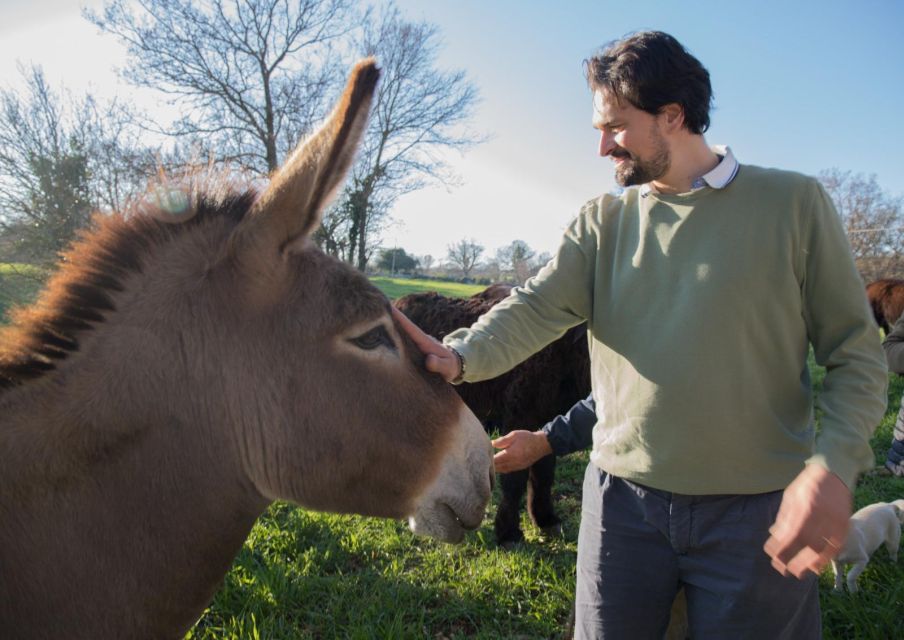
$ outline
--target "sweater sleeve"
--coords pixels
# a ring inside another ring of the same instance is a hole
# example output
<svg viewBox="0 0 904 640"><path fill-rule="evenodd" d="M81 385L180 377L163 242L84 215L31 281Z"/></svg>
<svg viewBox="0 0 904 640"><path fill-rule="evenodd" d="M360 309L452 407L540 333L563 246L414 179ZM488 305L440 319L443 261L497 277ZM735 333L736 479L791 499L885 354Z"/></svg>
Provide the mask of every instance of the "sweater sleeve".
<svg viewBox="0 0 904 640"><path fill-rule="evenodd" d="M829 196L817 181L812 180L810 187L810 205L804 213L806 222L803 243L805 270L802 284L803 312L817 364L826 367L826 374L817 404L822 413L815 454L806 462L820 464L837 475L853 490L858 474L874 466L874 456L868 440L884 415L886 404L887 372L880 341L840 218Z"/></svg>
<svg viewBox="0 0 904 640"><path fill-rule="evenodd" d="M456 330L445 337L444 343L462 354L466 362L464 381L473 382L493 378L509 370L564 334L570 328L588 319L591 310L597 227L590 222L594 208L587 206L567 229L554 258L522 287L516 287L508 297L482 316L469 328Z"/></svg>
<svg viewBox="0 0 904 640"><path fill-rule="evenodd" d="M889 333L883 342L883 348L885 352L886 359L889 370L898 374L904 374L904 313L897 320Z"/></svg>
<svg viewBox="0 0 904 640"><path fill-rule="evenodd" d="M592 395L574 404L565 415L560 415L542 427L541 431L546 433L548 441L555 455L559 456L564 455L590 447L592 443L592 432L597 420L595 404Z"/></svg>

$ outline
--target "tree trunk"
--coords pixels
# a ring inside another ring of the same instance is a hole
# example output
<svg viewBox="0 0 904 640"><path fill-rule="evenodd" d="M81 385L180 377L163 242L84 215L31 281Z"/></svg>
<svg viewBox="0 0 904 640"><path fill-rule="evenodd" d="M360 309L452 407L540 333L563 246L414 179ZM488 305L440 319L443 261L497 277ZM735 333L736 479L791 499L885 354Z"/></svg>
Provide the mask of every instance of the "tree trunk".
<svg viewBox="0 0 904 640"><path fill-rule="evenodd" d="M367 259L367 226L369 211L370 199L374 189L374 178L371 174L363 180L349 198L351 219L352 223L350 229L350 251L349 260L362 272L366 271Z"/></svg>

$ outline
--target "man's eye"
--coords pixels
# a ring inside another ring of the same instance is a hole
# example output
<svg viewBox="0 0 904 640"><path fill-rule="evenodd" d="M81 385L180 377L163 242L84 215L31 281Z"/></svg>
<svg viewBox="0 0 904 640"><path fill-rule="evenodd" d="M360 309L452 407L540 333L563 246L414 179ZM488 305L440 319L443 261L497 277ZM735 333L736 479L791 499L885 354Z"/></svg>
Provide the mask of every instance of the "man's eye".
<svg viewBox="0 0 904 640"><path fill-rule="evenodd" d="M355 338L351 338L351 342L360 348L366 350L373 350L382 346L386 346L390 348L394 349L395 345L383 326L378 326Z"/></svg>

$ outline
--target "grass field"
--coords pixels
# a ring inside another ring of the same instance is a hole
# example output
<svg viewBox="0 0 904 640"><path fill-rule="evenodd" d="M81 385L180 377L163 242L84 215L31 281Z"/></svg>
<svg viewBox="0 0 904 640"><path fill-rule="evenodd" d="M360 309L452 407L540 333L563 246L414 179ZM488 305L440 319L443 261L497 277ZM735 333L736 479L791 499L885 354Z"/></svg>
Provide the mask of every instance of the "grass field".
<svg viewBox="0 0 904 640"><path fill-rule="evenodd" d="M29 303L39 290L46 277L46 273L40 269L31 265L11 263L0 263L0 325L6 320L7 312L13 306ZM436 291L441 294L453 297L466 297L484 289L486 285L478 285L444 281L379 277L373 277L372 282L391 299L397 298L412 293L427 291Z"/></svg>
<svg viewBox="0 0 904 640"><path fill-rule="evenodd" d="M573 595L581 481L588 454L579 453L560 460L555 491L558 511L564 522L562 537L544 538L524 519L525 542L509 552L496 547L492 533L493 505L482 526L461 545L453 547L411 535L402 522L315 513L278 502L257 523L209 609L187 637L193 640L248 639L285 640L300 638L405 639L450 640L454 638L517 639L562 638ZM882 548L859 579L860 593L833 595L830 569L819 579L825 638L829 640L854 639L883 640L901 636L904 613L904 558L894 564ZM470 295L484 287L434 281L375 278L375 283L392 298L416 291L436 290L446 295ZM855 506L904 497L904 479L873 473L862 478L855 495ZM0 292L14 292L0 304L33 296L41 275L19 265L0 265ZM891 376L888 411L872 440L877 466L883 462L904 386L903 378ZM818 392L824 371L813 367Z"/></svg>
<svg viewBox="0 0 904 640"><path fill-rule="evenodd" d="M484 289L487 285L480 285L434 280L427 280L381 277L374 277L370 280L391 299L395 299L411 293L417 293L425 291L435 291L443 295L451 297L467 297Z"/></svg>

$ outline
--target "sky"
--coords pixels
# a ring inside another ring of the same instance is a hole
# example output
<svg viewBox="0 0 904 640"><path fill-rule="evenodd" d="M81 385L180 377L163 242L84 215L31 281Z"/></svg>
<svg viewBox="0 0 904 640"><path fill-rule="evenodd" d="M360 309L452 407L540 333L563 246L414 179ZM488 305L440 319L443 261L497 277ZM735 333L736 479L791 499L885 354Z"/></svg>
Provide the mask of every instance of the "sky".
<svg viewBox="0 0 904 640"><path fill-rule="evenodd" d="M729 145L740 162L793 170L812 175L831 168L874 176L888 194L904 196L904 67L904 0L759 0L755 1L575 0L557 2L533 0L395 0L406 18L438 25L442 42L437 64L441 69L463 69L481 96L471 126L488 140L462 155L455 151L446 156L460 179L455 187L434 186L400 198L392 212L393 222L383 234L383 246L400 246L411 254L443 259L451 243L470 238L484 246L487 257L519 238L538 252L554 252L563 230L584 202L615 187L611 160L597 156L598 133L590 127L591 103L581 63L606 43L638 30L655 29L670 32L709 69L715 97L708 143ZM112 67L125 63L121 46L80 17L79 6L100 6L100 0L0 0L0 86L18 82L16 62L41 64L52 85L104 95L135 96L135 91L116 78Z"/></svg>

